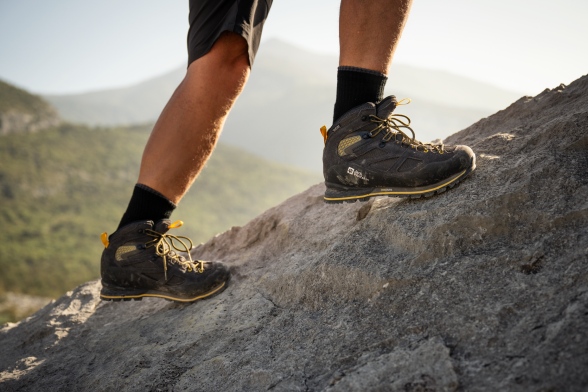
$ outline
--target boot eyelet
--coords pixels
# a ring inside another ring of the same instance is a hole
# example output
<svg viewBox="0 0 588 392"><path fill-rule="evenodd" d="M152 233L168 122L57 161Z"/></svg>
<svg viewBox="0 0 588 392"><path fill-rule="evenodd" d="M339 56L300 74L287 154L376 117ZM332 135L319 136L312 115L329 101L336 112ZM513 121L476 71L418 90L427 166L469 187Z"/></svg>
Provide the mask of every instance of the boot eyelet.
<svg viewBox="0 0 588 392"><path fill-rule="evenodd" d="M385 142L380 142L378 146L380 148L384 148L386 144Z"/></svg>
<svg viewBox="0 0 588 392"><path fill-rule="evenodd" d="M367 139L371 137L370 136L368 132L364 133L363 132L362 137L363 139Z"/></svg>
<svg viewBox="0 0 588 392"><path fill-rule="evenodd" d="M362 121L366 121L368 117L367 115L363 115L361 118Z"/></svg>

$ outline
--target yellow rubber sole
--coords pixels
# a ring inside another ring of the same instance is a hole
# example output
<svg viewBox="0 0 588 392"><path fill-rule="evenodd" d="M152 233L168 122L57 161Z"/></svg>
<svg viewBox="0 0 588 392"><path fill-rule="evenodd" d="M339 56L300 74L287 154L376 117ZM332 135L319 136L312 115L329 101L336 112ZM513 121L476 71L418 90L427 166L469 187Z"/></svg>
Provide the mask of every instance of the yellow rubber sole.
<svg viewBox="0 0 588 392"><path fill-rule="evenodd" d="M210 297L222 291L226 286L226 281L220 285L212 290L206 293L196 296L192 298L181 298L172 296L168 294L156 293L150 292L138 294L120 295L114 295L100 294L100 299L108 301L118 301L122 300L126 301L133 300L139 300L150 297L155 298L161 298L172 301L185 303L192 302Z"/></svg>
<svg viewBox="0 0 588 392"><path fill-rule="evenodd" d="M425 187L413 188L376 188L364 193L357 189L339 190L334 190L335 194L340 192L341 196L329 196L325 195L324 200L328 203L339 203L346 202L365 201L372 197L382 196L399 197L405 197L418 198L424 196L426 197L441 193L450 188L454 187L475 169L475 166L454 175L445 181ZM326 189L328 193L333 190Z"/></svg>

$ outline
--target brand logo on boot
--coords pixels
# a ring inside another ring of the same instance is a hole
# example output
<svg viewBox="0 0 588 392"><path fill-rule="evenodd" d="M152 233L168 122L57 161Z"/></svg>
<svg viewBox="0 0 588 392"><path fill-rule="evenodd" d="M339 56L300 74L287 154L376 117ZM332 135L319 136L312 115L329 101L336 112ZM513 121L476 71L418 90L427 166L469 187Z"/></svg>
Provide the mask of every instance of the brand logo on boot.
<svg viewBox="0 0 588 392"><path fill-rule="evenodd" d="M363 180L367 182L368 181L369 181L368 179L362 172L351 167L348 167L347 172L347 173Z"/></svg>

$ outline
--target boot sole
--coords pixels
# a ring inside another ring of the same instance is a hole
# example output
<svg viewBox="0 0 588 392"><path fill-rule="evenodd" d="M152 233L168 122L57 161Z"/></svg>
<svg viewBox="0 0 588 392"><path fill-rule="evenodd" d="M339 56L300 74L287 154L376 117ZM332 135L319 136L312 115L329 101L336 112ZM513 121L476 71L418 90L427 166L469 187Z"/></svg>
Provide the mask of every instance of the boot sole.
<svg viewBox="0 0 588 392"><path fill-rule="evenodd" d="M371 188L356 188L340 186L335 186L326 182L327 189L324 198L325 202L331 204L349 203L359 201L366 201L373 197L383 196L394 197L406 197L416 199L423 197L430 197L444 192L454 187L466 178L476 167L474 163L471 167L448 178L438 183L429 185L425 187L404 188L400 187Z"/></svg>
<svg viewBox="0 0 588 392"><path fill-rule="evenodd" d="M105 287L104 284L100 294L100 299L107 301L128 301L132 300L139 301L145 298L161 298L172 301L187 303L211 297L222 292L228 285L228 279L218 286L207 292L194 297L189 297L189 298L177 296L166 292L159 292L155 290L141 291L143 290L132 290L121 288Z"/></svg>

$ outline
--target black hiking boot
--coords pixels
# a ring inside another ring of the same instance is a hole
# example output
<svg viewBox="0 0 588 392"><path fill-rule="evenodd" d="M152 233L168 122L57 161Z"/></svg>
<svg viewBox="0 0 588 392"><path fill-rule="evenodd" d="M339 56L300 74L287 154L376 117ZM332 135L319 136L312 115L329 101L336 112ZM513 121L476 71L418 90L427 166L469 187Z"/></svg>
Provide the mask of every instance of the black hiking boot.
<svg viewBox="0 0 588 392"><path fill-rule="evenodd" d="M145 297L157 297L180 302L191 302L211 296L222 291L227 285L230 275L228 269L222 263L192 260L190 253L192 241L185 237L166 234L169 229L180 227L183 223L179 221L172 224L169 220L161 220L155 224L151 221L138 221L124 226L107 238L106 232L102 234L102 240L105 246L101 261L102 288L100 296L102 300L139 300Z"/></svg>
<svg viewBox="0 0 588 392"><path fill-rule="evenodd" d="M363 201L376 196L389 196L417 198L441 193L459 183L475 169L475 155L468 146L447 146L422 143L414 139L414 133L410 127L410 119L402 114L391 114L398 104L393 95L382 100L379 104L369 103L356 107L339 118L328 131L324 126L321 130L325 139L325 146L323 154L323 170L326 188L324 200L329 203ZM410 136L405 132L410 130Z"/></svg>

